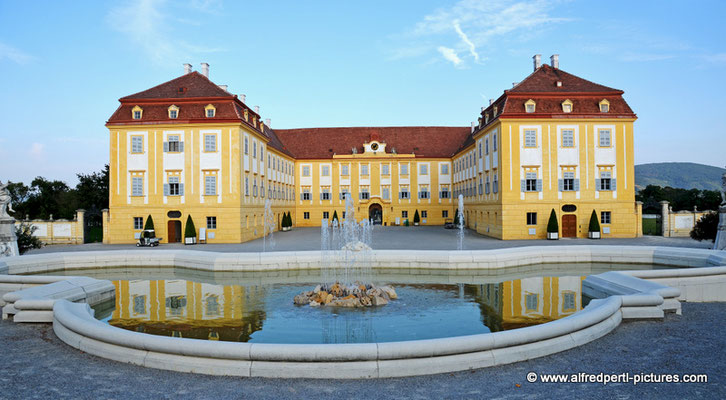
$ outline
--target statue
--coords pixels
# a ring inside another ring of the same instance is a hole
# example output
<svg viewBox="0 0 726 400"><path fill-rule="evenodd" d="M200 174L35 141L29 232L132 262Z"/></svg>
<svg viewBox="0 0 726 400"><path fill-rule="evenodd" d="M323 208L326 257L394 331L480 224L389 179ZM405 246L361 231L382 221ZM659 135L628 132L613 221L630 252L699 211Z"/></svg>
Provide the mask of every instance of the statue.
<svg viewBox="0 0 726 400"><path fill-rule="evenodd" d="M722 187L720 192L722 200L721 205L726 205L726 174L725 172L722 176Z"/></svg>
<svg viewBox="0 0 726 400"><path fill-rule="evenodd" d="M11 203L11 198L10 193L8 189L9 183L4 184L0 180L0 218L7 217L9 218L10 216L7 212L8 210L14 213Z"/></svg>

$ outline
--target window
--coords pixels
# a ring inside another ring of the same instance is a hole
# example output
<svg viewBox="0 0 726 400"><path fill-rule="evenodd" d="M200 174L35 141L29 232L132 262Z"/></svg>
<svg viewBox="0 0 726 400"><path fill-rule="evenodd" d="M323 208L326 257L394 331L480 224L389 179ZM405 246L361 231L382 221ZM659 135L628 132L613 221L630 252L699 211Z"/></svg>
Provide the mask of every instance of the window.
<svg viewBox="0 0 726 400"><path fill-rule="evenodd" d="M244 154L248 154L249 152L249 140L246 136L244 139Z"/></svg>
<svg viewBox="0 0 726 400"><path fill-rule="evenodd" d="M324 188L322 191L321 196L321 200L331 200L331 196L330 189L328 188Z"/></svg>
<svg viewBox="0 0 726 400"><path fill-rule="evenodd" d="M525 191L529 192L538 191L537 184L538 182L537 177L537 173L535 172L527 172L525 176Z"/></svg>
<svg viewBox="0 0 726 400"><path fill-rule="evenodd" d="M442 218L448 218L448 210L442 210Z"/></svg>
<svg viewBox="0 0 726 400"><path fill-rule="evenodd" d="M611 131L609 130L599 130L599 143L600 147L610 147L611 145Z"/></svg>
<svg viewBox="0 0 726 400"><path fill-rule="evenodd" d="M217 223L216 216L207 216L206 219L206 223L207 229L217 229Z"/></svg>
<svg viewBox="0 0 726 400"><path fill-rule="evenodd" d="M490 184L489 177L487 176L485 184L485 194L487 194L487 196L490 192Z"/></svg>
<svg viewBox="0 0 726 400"><path fill-rule="evenodd" d="M205 176L205 195L216 195L216 176L212 176L208 175L209 176Z"/></svg>
<svg viewBox="0 0 726 400"><path fill-rule="evenodd" d="M568 113L572 112L572 109L573 105L572 101L568 99L563 102L562 103L562 109L564 113Z"/></svg>
<svg viewBox="0 0 726 400"><path fill-rule="evenodd" d="M611 212L609 211L602 211L601 214L601 224L611 224Z"/></svg>
<svg viewBox="0 0 726 400"><path fill-rule="evenodd" d="M525 141L525 147L537 147L537 131L535 130L526 130L524 131Z"/></svg>
<svg viewBox="0 0 726 400"><path fill-rule="evenodd" d="M303 212L303 219L308 220L310 219L310 213L308 212Z"/></svg>
<svg viewBox="0 0 726 400"><path fill-rule="evenodd" d="M134 111L133 114L133 119L141 119L141 111Z"/></svg>
<svg viewBox="0 0 726 400"><path fill-rule="evenodd" d="M441 174L444 175L448 175L449 173L449 165L447 164L442 164L441 167Z"/></svg>
<svg viewBox="0 0 726 400"><path fill-rule="evenodd" d="M345 200L347 195L348 195L349 189L347 188L342 188L340 194L340 200Z"/></svg>
<svg viewBox="0 0 726 400"><path fill-rule="evenodd" d="M538 309L538 295L534 293L526 293L525 296L525 300L526 310L529 311L537 311Z"/></svg>
<svg viewBox="0 0 726 400"><path fill-rule="evenodd" d="M613 187L612 183L611 172L607 171L604 171L600 173L601 177L599 181L599 185L595 185L602 191L608 191L613 190L612 185Z"/></svg>
<svg viewBox="0 0 726 400"><path fill-rule="evenodd" d="M478 192L478 194L481 195L483 194L484 188L483 182L481 176L479 179Z"/></svg>
<svg viewBox="0 0 726 400"><path fill-rule="evenodd" d="M450 194L449 189L448 187L442 187L442 189L439 195L439 197L443 199L447 199L450 198Z"/></svg>
<svg viewBox="0 0 726 400"><path fill-rule="evenodd" d="M216 135L212 134L205 134L204 136L205 152L216 152Z"/></svg>
<svg viewBox="0 0 726 400"><path fill-rule="evenodd" d="M389 164L382 164L381 167L381 174L385 176L390 175L390 169Z"/></svg>
<svg viewBox="0 0 726 400"><path fill-rule="evenodd" d="M312 200L312 196L309 188L305 188L302 193L301 195L301 199L304 200Z"/></svg>
<svg viewBox="0 0 726 400"><path fill-rule="evenodd" d="M419 169L420 171L420 175L428 175L428 165L426 164L421 164Z"/></svg>
<svg viewBox="0 0 726 400"><path fill-rule="evenodd" d="M253 140L253 158L256 158L257 156L257 142Z"/></svg>
<svg viewBox="0 0 726 400"><path fill-rule="evenodd" d="M408 188L404 187L402 189L401 187L401 192L399 192L399 198L402 199L410 199L410 194Z"/></svg>
<svg viewBox="0 0 726 400"><path fill-rule="evenodd" d="M362 200L368 200L370 197L369 188L367 187L361 187L361 191L359 194L359 198Z"/></svg>
<svg viewBox="0 0 726 400"><path fill-rule="evenodd" d="M489 138L485 139L485 154L489 155L489 139L487 139ZM481 151L480 153L480 158L481 156Z"/></svg>
<svg viewBox="0 0 726 400"><path fill-rule="evenodd" d="M261 143L260 148L260 159L263 163L264 161L264 148ZM269 163L269 160L268 161Z"/></svg>
<svg viewBox="0 0 726 400"><path fill-rule="evenodd" d="M400 175L408 175L408 164L400 164Z"/></svg>
<svg viewBox="0 0 726 400"><path fill-rule="evenodd" d="M261 178L260 187L260 196L264 198L265 196L265 188L264 184L265 184L264 178Z"/></svg>
<svg viewBox="0 0 726 400"><path fill-rule="evenodd" d="M422 210L421 214L421 218L427 218L427 212L426 210Z"/></svg>
<svg viewBox="0 0 726 400"><path fill-rule="evenodd" d="M168 108L168 117L171 119L177 119L178 115L179 108L177 106L173 105Z"/></svg>
<svg viewBox="0 0 726 400"><path fill-rule="evenodd" d="M480 159L483 155L482 152L482 144L480 141L478 144L478 151L479 157Z"/></svg>
<svg viewBox="0 0 726 400"><path fill-rule="evenodd" d="M361 167L361 175L366 176L364 175L369 175L369 166L367 164L363 164L359 167Z"/></svg>
<svg viewBox="0 0 726 400"><path fill-rule="evenodd" d="M576 301L575 294L576 293L572 292L567 291L569 292L563 292L563 311L568 311L575 310L576 306Z"/></svg>
<svg viewBox="0 0 726 400"><path fill-rule="evenodd" d="M179 141L180 137L177 135L169 135L168 138L168 151L171 152L181 152L182 150L181 142Z"/></svg>
<svg viewBox="0 0 726 400"><path fill-rule="evenodd" d="M171 176L173 177L169 177L168 190L168 195L171 196L176 196L180 195L180 188L179 177L175 176Z"/></svg>
<svg viewBox="0 0 726 400"><path fill-rule="evenodd" d="M498 180L497 175L494 175L493 186L493 193L498 193Z"/></svg>
<svg viewBox="0 0 726 400"><path fill-rule="evenodd" d="M493 151L497 151L497 135L495 134L494 133L492 141Z"/></svg>
<svg viewBox="0 0 726 400"><path fill-rule="evenodd" d="M402 218L408 218L408 211L402 211L402 215L401 213Z"/></svg>
<svg viewBox="0 0 726 400"><path fill-rule="evenodd" d="M605 99L604 99L600 101L599 106L600 112L604 113L608 113L609 111L609 101Z"/></svg>
<svg viewBox="0 0 726 400"><path fill-rule="evenodd" d="M143 228L143 217L133 217L133 222L134 230L142 230Z"/></svg>
<svg viewBox="0 0 726 400"><path fill-rule="evenodd" d="M141 136L132 136L131 139L131 152L134 153L143 153L143 137Z"/></svg>
<svg viewBox="0 0 726 400"><path fill-rule="evenodd" d="M422 188L420 192L419 193L419 199L429 199L430 197L430 193L428 190L428 188Z"/></svg>
<svg viewBox="0 0 726 400"><path fill-rule="evenodd" d="M382 190L382 198L386 200L390 199L390 188L388 187L383 187Z"/></svg>
<svg viewBox="0 0 726 400"><path fill-rule="evenodd" d="M574 176L575 176L574 172L564 172L563 175L563 180L562 191L575 191L575 181Z"/></svg>
<svg viewBox="0 0 726 400"><path fill-rule="evenodd" d="M209 315L219 315L219 305L218 296L214 295L209 295L206 300L206 313Z"/></svg>
<svg viewBox="0 0 726 400"><path fill-rule="evenodd" d="M208 119L209 118L215 117L216 111L215 107L212 105L210 104L205 107L205 115Z"/></svg>
<svg viewBox="0 0 726 400"><path fill-rule="evenodd" d="M569 129L567 130L562 130L562 147L574 147L574 131Z"/></svg>
<svg viewBox="0 0 726 400"><path fill-rule="evenodd" d="M141 295L143 296L133 296L133 310L134 314L138 315L141 314L146 314L146 296Z"/></svg>
<svg viewBox="0 0 726 400"><path fill-rule="evenodd" d="M136 120L141 119L143 111L141 107L137 106L134 106L132 110L132 118Z"/></svg>
<svg viewBox="0 0 726 400"><path fill-rule="evenodd" d="M527 225L537 225L537 213L535 212L528 212L527 211L526 216Z"/></svg>
<svg viewBox="0 0 726 400"><path fill-rule="evenodd" d="M144 195L143 188L143 177L132 177L132 196L142 196Z"/></svg>
<svg viewBox="0 0 726 400"><path fill-rule="evenodd" d="M346 164L341 166L341 175L344 176L348 176L349 174L349 165Z"/></svg>
<svg viewBox="0 0 726 400"><path fill-rule="evenodd" d="M321 175L324 176L330 176L330 166L326 165L323 165L321 171Z"/></svg>
<svg viewBox="0 0 726 400"><path fill-rule="evenodd" d="M302 168L302 176L307 177L311 176L310 175L310 166L308 165L304 165Z"/></svg>
<svg viewBox="0 0 726 400"><path fill-rule="evenodd" d="M525 103L525 111L528 113L534 113L535 111L536 103L532 100L531 99L526 102Z"/></svg>
<svg viewBox="0 0 726 400"><path fill-rule="evenodd" d="M323 214L323 219L329 219L329 213L328 211L324 211Z"/></svg>
<svg viewBox="0 0 726 400"><path fill-rule="evenodd" d="M253 186L253 197L257 197L258 193L257 179L255 178L254 177Z"/></svg>
<svg viewBox="0 0 726 400"><path fill-rule="evenodd" d="M245 177L245 195L248 196L249 196L249 177Z"/></svg>

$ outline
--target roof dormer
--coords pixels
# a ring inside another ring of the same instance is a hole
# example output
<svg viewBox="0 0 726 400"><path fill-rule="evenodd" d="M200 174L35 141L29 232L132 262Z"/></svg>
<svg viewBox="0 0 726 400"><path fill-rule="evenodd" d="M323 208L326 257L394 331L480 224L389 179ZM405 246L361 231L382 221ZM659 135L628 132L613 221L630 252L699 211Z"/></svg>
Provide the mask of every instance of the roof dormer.
<svg viewBox="0 0 726 400"><path fill-rule="evenodd" d="M137 105L138 106L134 106L132 110L132 119L136 120L140 120L142 118L143 110L142 108Z"/></svg>
<svg viewBox="0 0 726 400"><path fill-rule="evenodd" d="M568 113L572 112L573 108L573 103L571 100L567 99L561 103L562 109L562 110L564 113Z"/></svg>
<svg viewBox="0 0 726 400"><path fill-rule="evenodd" d="M216 108L214 105L210 104L208 104L205 108L205 117L210 118L212 118L216 116Z"/></svg>
<svg viewBox="0 0 726 400"><path fill-rule="evenodd" d="M606 99L604 99L599 102L599 106L600 112L604 113L608 113L610 104L608 100Z"/></svg>
<svg viewBox="0 0 726 400"><path fill-rule="evenodd" d="M525 111L528 113L534 113L536 109L536 104L534 100L530 99L528 101L524 103L525 107Z"/></svg>
<svg viewBox="0 0 726 400"><path fill-rule="evenodd" d="M179 111L179 107L175 105L171 105L168 109L168 115L169 119L177 119L178 117Z"/></svg>

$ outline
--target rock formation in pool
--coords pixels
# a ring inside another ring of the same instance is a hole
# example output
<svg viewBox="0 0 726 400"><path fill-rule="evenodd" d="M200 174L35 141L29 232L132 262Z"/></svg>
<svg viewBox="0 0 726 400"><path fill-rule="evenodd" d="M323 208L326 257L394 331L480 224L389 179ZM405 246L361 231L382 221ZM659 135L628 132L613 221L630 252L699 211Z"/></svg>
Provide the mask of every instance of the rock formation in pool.
<svg viewBox="0 0 726 400"><path fill-rule="evenodd" d="M312 307L322 306L356 308L361 307L382 306L388 304L389 301L398 299L398 297L394 289L389 286L383 286L377 287L371 284L361 284L356 282L357 285L345 286L337 282L331 285L318 285L314 290L304 292L294 297L294 304L299 305L309 305Z"/></svg>

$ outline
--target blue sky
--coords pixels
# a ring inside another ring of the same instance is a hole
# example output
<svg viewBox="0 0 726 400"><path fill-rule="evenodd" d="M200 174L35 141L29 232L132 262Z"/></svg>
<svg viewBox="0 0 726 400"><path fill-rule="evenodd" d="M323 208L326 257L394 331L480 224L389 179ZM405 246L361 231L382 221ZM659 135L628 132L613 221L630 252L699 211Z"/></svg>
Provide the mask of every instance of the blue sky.
<svg viewBox="0 0 726 400"><path fill-rule="evenodd" d="M522 1L518 0L406 1L184 1L142 0L122 1L24 2L0 0L0 107L5 110L0 121L0 180L28 181L39 175L76 184L75 172L99 171L108 159L108 131L103 125L119 104L117 99L182 75L184 63L211 63L211 80L228 85L230 92L247 95L248 105L260 105L263 118L271 118L273 128L424 125L467 126L478 117L479 108L533 71L531 55L559 53L561 69L598 83L624 90L626 99L639 116L636 126L636 162L688 161L720 166L726 165L726 121L723 116L726 63L725 26L726 3L719 1Z"/></svg>

